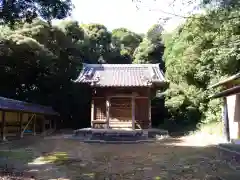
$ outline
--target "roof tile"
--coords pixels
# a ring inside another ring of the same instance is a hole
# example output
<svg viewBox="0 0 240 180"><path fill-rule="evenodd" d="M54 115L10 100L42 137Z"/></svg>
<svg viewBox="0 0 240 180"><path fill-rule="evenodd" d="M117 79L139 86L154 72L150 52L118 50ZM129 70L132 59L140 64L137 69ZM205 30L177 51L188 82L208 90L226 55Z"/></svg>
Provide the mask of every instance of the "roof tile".
<svg viewBox="0 0 240 180"><path fill-rule="evenodd" d="M85 64L83 65L83 69L81 72L79 76L75 81L75 82L82 83L89 83L93 86L110 87L117 86L115 87L134 86L134 87L141 86L150 86L153 84L151 83L160 82L165 82L165 77L164 79L163 73L160 69L158 64Z"/></svg>

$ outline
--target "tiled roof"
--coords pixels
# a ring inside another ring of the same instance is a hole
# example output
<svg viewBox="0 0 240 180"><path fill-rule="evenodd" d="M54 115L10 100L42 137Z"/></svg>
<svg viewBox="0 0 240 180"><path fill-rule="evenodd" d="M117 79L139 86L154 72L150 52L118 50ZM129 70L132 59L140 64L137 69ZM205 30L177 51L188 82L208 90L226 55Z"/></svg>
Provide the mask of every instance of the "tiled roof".
<svg viewBox="0 0 240 180"><path fill-rule="evenodd" d="M58 113L56 112L50 107L38 105L16 100L3 97L0 97L0 108L1 110L12 111L17 111L33 113L41 114L52 115L58 115Z"/></svg>
<svg viewBox="0 0 240 180"><path fill-rule="evenodd" d="M122 87L126 86L129 87L152 86L152 84L157 83L164 83L165 79L162 72L159 67L159 64L83 64L83 69L81 72L79 76L74 82L83 83L90 83L91 86L110 87Z"/></svg>

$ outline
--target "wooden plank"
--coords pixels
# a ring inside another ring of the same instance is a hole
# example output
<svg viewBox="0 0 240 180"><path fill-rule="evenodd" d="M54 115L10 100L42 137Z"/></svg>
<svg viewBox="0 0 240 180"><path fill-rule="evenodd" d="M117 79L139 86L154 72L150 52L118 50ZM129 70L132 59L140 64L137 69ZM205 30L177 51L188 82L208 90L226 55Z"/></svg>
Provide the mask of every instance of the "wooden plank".
<svg viewBox="0 0 240 180"><path fill-rule="evenodd" d="M132 129L135 129L135 99L132 95Z"/></svg>
<svg viewBox="0 0 240 180"><path fill-rule="evenodd" d="M1 139L2 141L6 141L6 137L5 134L6 136L5 131L6 120L5 115L5 111L2 111L2 116L1 129Z"/></svg>
<svg viewBox="0 0 240 180"><path fill-rule="evenodd" d="M91 122L94 124L99 123L100 123L104 124L108 122L105 120L95 120Z"/></svg>

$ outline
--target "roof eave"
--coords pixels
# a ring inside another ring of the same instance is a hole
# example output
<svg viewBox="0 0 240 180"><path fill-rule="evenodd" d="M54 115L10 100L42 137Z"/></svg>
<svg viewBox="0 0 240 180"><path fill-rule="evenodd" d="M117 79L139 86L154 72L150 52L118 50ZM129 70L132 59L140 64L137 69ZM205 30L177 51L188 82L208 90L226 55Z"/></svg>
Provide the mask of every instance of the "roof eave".
<svg viewBox="0 0 240 180"><path fill-rule="evenodd" d="M153 86L161 87L165 87L168 88L170 83L169 81L153 81Z"/></svg>
<svg viewBox="0 0 240 180"><path fill-rule="evenodd" d="M49 113L39 112L35 112L23 110L18 110L10 108L0 108L1 111L10 112L19 112L33 114L45 115L49 115L60 116L60 114L56 112Z"/></svg>
<svg viewBox="0 0 240 180"><path fill-rule="evenodd" d="M218 82L218 83L212 85L207 89L213 88L226 84L239 78L240 78L240 73L238 73L234 75L227 78L223 80Z"/></svg>
<svg viewBox="0 0 240 180"><path fill-rule="evenodd" d="M234 86L236 87L230 88L228 89L215 94L209 97L211 99L219 98L224 97L230 96L235 94L239 94L240 92L240 85L238 86Z"/></svg>

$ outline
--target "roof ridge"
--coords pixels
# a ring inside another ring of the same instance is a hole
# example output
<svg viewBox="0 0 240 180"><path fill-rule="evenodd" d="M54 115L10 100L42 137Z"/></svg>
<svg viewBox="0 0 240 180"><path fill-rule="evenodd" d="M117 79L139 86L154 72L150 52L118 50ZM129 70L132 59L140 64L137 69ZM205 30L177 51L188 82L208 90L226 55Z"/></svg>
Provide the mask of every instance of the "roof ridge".
<svg viewBox="0 0 240 180"><path fill-rule="evenodd" d="M149 64L95 64L83 63L83 66L86 67L102 67L100 66L105 67L159 67L159 64L161 63Z"/></svg>

